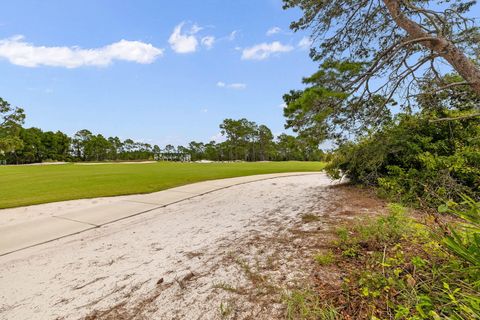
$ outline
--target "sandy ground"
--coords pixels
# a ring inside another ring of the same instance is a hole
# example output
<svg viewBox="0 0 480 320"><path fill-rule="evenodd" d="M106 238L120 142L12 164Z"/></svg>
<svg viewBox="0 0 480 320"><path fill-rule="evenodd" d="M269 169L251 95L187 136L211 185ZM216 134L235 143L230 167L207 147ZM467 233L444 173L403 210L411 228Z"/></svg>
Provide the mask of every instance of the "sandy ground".
<svg viewBox="0 0 480 320"><path fill-rule="evenodd" d="M61 165L68 164L68 162L65 162L60 161L56 162L46 162L38 163L22 164L8 165L11 166L38 166L55 165Z"/></svg>
<svg viewBox="0 0 480 320"><path fill-rule="evenodd" d="M76 162L73 164L78 165L97 165L116 164L140 164L157 163L157 161L129 161L115 162L111 161L113 162Z"/></svg>
<svg viewBox="0 0 480 320"><path fill-rule="evenodd" d="M59 165L71 164L77 165L95 165L116 164L142 164L151 163L155 163L158 161L123 161L113 162L115 161L109 162L65 162L60 161L56 162L44 162L40 163L22 164L13 164L8 166L38 166Z"/></svg>
<svg viewBox="0 0 480 320"><path fill-rule="evenodd" d="M262 266L268 268L272 278L280 278L285 288L275 288L281 293L301 277L300 260L289 259L289 247L298 249L293 238L281 237L284 233L292 234L288 227L296 223L306 213L315 211L320 220L314 227L317 232L322 232L322 218L330 197L335 195L328 187L332 182L323 174L287 177L244 184L217 191L73 236L4 256L0 258L0 319L218 319L232 317L239 319L275 319L283 314L282 305L276 300L263 299L266 304L258 303L268 290L273 290L264 276L256 276L256 270ZM77 200L85 205L107 200ZM59 203L51 205L45 214L53 212ZM299 228L296 232L310 232L307 226ZM249 287L249 283L260 283L262 286ZM327 221L337 218L324 216ZM263 242L262 246L251 246ZM275 245L270 239L276 239Z"/></svg>

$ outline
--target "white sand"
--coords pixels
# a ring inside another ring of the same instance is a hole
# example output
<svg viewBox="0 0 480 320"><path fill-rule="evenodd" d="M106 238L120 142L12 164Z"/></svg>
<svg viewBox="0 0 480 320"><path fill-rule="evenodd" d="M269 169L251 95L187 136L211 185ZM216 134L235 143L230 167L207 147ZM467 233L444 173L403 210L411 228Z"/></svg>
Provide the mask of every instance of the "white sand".
<svg viewBox="0 0 480 320"><path fill-rule="evenodd" d="M107 162L76 162L73 164L78 165L97 165L116 164L144 164L155 163L158 161L126 161L118 162L110 161L112 162L105 161Z"/></svg>
<svg viewBox="0 0 480 320"><path fill-rule="evenodd" d="M68 164L68 162L65 162L60 161L56 162L45 162L39 163L21 164L10 164L7 166L38 166L55 165L61 165Z"/></svg>
<svg viewBox="0 0 480 320"><path fill-rule="evenodd" d="M316 193L332 182L323 174L288 177L243 184L194 198L89 231L8 255L0 257L0 319L76 319L83 318L95 310L104 310L120 304L127 310L135 310L141 305L141 313L148 319L215 319L219 317L219 307L225 294L213 288L216 283L237 281L238 271L220 263L225 256L235 251L241 240L253 234L273 232L272 223L280 223L296 217L309 207ZM66 209L63 203L55 203L45 207L45 215L59 210L68 210L79 204L87 206L99 201L111 201L116 198L70 201ZM16 213L15 219L25 220ZM28 207L24 212L28 217Z"/></svg>

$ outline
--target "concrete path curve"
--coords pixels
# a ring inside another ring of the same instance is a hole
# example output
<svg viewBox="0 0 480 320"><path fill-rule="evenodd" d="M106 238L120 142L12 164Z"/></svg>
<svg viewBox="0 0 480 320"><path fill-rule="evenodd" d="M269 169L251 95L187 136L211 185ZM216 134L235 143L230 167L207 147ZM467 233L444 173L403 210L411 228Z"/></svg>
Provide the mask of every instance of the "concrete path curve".
<svg viewBox="0 0 480 320"><path fill-rule="evenodd" d="M52 210L52 204L43 204L26 207L0 210L0 257L5 255L34 246L76 234L131 217L139 215L188 199L233 186L256 181L283 177L314 174L318 174L320 172L293 172L291 173L276 173L206 181L182 186L158 192L147 194L113 197L108 198L108 202L96 204L84 207L79 200L64 201L62 206L58 206ZM14 219L8 220L8 215L14 214L21 215L28 210L28 219ZM48 215L43 213L49 211ZM49 206L49 210L45 209Z"/></svg>

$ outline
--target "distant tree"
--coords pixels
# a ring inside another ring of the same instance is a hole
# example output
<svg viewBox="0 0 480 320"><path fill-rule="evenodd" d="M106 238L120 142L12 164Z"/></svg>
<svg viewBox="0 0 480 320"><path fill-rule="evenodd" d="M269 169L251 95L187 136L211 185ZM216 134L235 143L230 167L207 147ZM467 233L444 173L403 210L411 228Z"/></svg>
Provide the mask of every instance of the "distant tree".
<svg viewBox="0 0 480 320"><path fill-rule="evenodd" d="M154 155L154 159L156 160L160 159L157 157L160 155L161 151L160 147L158 145L154 145L152 151Z"/></svg>
<svg viewBox="0 0 480 320"><path fill-rule="evenodd" d="M75 133L75 134L72 141L72 146L73 152L75 157L81 160L86 160L85 150L85 146L92 137L92 132L86 129L84 129Z"/></svg>
<svg viewBox="0 0 480 320"><path fill-rule="evenodd" d="M229 153L229 159L238 159L238 150L240 145L243 138L243 133L241 127L241 122L238 120L229 119L225 119L220 125L221 133L224 137L225 135L227 140L225 145L228 145Z"/></svg>
<svg viewBox="0 0 480 320"><path fill-rule="evenodd" d="M224 153L224 148L222 144L218 144L214 141L210 141L210 142L205 144L204 147L204 157L209 160L216 161L225 160L225 156L226 150Z"/></svg>
<svg viewBox="0 0 480 320"><path fill-rule="evenodd" d="M12 152L22 147L22 142L19 136L20 130L25 118L24 109L17 107L13 107L6 101L0 98L0 156L10 152Z"/></svg>
<svg viewBox="0 0 480 320"><path fill-rule="evenodd" d="M189 154L189 149L183 146L179 145L178 147L177 145L177 152L185 154Z"/></svg>
<svg viewBox="0 0 480 320"><path fill-rule="evenodd" d="M268 127L264 125L259 125L258 130L259 160L263 161L268 160L270 160L270 154L273 147L273 135L271 131Z"/></svg>
<svg viewBox="0 0 480 320"><path fill-rule="evenodd" d="M14 151L11 156L13 159L8 162L15 163L29 163L40 162L43 160L45 152L45 148L42 141L43 133L41 129L35 128L30 128L26 129L22 128L19 133L19 137L22 143L22 147Z"/></svg>
<svg viewBox="0 0 480 320"><path fill-rule="evenodd" d="M42 160L51 159L49 160L64 161L69 157L69 152L71 140L67 135L59 131L56 132L48 131L42 134L41 137L42 148L43 148Z"/></svg>
<svg viewBox="0 0 480 320"><path fill-rule="evenodd" d="M205 147L204 143L200 142L192 141L189 144L188 149L191 155L191 157L193 161L203 159L205 156Z"/></svg>
<svg viewBox="0 0 480 320"><path fill-rule="evenodd" d="M255 148L253 144L255 136L256 126L255 122L249 121L244 118L237 120L229 119L225 119L220 126L221 132L227 139L226 144L229 148L229 158L232 160L238 160L243 158L243 160L248 160L249 156L249 152L251 148Z"/></svg>
<svg viewBox="0 0 480 320"><path fill-rule="evenodd" d="M108 152L108 155L111 160L117 160L119 156L122 152L123 144L119 137L109 137L108 139L110 146L110 148Z"/></svg>
<svg viewBox="0 0 480 320"><path fill-rule="evenodd" d="M174 146L170 144L168 144L167 146L166 144L164 151L167 153L175 153L176 151Z"/></svg>
<svg viewBox="0 0 480 320"><path fill-rule="evenodd" d="M135 142L131 139L127 139L122 142L123 147L123 151L127 153L133 152L135 148Z"/></svg>
<svg viewBox="0 0 480 320"><path fill-rule="evenodd" d="M299 160L300 158L300 153L298 149L297 141L295 137L284 133L277 137L277 151L279 155L279 160L285 161L288 160Z"/></svg>
<svg viewBox="0 0 480 320"><path fill-rule="evenodd" d="M108 152L111 148L111 144L103 135L99 134L97 135L92 135L84 144L84 154L85 160L92 161L102 161L107 159Z"/></svg>

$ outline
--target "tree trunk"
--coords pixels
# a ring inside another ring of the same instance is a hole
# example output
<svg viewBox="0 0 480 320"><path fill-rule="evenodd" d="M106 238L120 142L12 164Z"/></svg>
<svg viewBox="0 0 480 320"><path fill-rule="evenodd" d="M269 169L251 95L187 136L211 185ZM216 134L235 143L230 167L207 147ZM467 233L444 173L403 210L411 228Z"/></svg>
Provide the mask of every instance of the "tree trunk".
<svg viewBox="0 0 480 320"><path fill-rule="evenodd" d="M419 41L420 44L438 54L448 62L469 84L476 93L480 95L480 68L474 64L472 60L465 55L460 49L456 47L454 43L443 37L437 35L436 39L431 39ZM416 22L411 20L402 13L398 0L383 0L383 1L396 24L408 33L411 39L432 38L432 35L425 32Z"/></svg>

